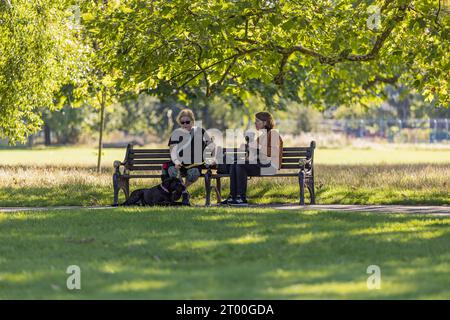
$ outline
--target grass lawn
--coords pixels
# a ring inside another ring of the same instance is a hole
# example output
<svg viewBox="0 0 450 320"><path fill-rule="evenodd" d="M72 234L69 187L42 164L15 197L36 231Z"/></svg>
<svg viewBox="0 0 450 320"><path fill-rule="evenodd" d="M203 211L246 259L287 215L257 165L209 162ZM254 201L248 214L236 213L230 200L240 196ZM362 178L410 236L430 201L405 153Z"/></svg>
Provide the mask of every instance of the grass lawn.
<svg viewBox="0 0 450 320"><path fill-rule="evenodd" d="M450 164L427 164L389 165L385 164L363 165L325 165L317 164L316 169L316 189L317 203L322 204L404 204L441 205L450 204L449 182L450 178ZM65 167L46 167L0 166L0 206L41 206L64 205L109 205L113 202L112 169L96 174L94 169ZM297 178L280 178L274 179L252 178L249 183L249 200L255 203L298 203L299 189ZM200 179L190 189L193 204L204 205L204 182ZM153 186L160 183L160 179L131 181L131 189ZM223 179L223 196L229 193L229 179ZM120 201L125 200L122 195Z"/></svg>
<svg viewBox="0 0 450 320"><path fill-rule="evenodd" d="M182 208L119 208L100 210L87 209L20 213L0 213L0 299L88 299L92 298L109 299L281 299L327 298L338 299L350 298L423 299L450 299L450 218L420 215L344 213L308 211L285 211L270 209ZM81 269L81 290L69 291L66 287L66 270L69 265L78 265ZM381 290L368 290L366 269L369 265L378 265L381 269Z"/></svg>

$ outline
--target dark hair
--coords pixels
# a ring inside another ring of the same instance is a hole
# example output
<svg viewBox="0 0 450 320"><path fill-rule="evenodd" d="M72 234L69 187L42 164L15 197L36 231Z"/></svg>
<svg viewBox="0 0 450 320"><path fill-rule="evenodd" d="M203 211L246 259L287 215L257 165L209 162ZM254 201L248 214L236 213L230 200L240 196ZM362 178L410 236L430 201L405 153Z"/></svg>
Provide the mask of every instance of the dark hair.
<svg viewBox="0 0 450 320"><path fill-rule="evenodd" d="M256 113L255 117L260 120L266 122L265 129L267 129L269 131L275 127L275 122L273 116L268 112L260 112Z"/></svg>

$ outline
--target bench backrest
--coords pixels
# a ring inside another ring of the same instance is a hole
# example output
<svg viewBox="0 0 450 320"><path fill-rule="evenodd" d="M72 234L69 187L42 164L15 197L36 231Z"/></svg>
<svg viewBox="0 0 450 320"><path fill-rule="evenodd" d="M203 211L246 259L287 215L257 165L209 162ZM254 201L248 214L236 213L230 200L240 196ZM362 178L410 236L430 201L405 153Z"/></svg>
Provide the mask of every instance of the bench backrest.
<svg viewBox="0 0 450 320"><path fill-rule="evenodd" d="M168 148L160 149L134 149L132 145L128 145L124 162L125 164L125 168L129 171L157 171L161 170L161 165L166 162L170 161L170 152ZM283 153L281 169L300 169L300 163L304 160L311 160L307 167L313 168L315 143L313 140L309 147L283 147ZM241 149L235 148L224 148L223 152L227 154L236 154L245 152Z"/></svg>

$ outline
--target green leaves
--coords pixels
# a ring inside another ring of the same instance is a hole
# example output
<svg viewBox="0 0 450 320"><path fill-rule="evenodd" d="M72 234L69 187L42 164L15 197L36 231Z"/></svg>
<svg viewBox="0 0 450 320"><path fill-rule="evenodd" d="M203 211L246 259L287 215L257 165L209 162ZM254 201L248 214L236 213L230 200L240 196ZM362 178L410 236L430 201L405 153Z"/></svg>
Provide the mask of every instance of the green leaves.
<svg viewBox="0 0 450 320"><path fill-rule="evenodd" d="M449 50L450 15L442 13L436 18L436 0L368 1L341 0L266 1L198 0L188 2L181 0L156 0L152 1L132 0L121 2L81 2L81 29L73 30L64 22L65 11L72 1L41 0L39 7L29 1L17 0L12 8L0 7L0 64L0 132L13 140L20 139L37 128L39 121L31 115L38 109L51 106L54 93L65 83L75 83L74 93L82 99L92 98L101 90L108 88L108 100L112 101L125 92L151 92L163 98L178 96L186 101L190 99L210 99L217 95L230 99L236 105L244 105L252 94L261 97L269 107L281 107L283 99L290 99L324 108L378 97L383 90L387 79L395 79L396 83L422 92L428 101L445 106L449 104L450 55ZM373 30L368 27L368 19L378 12L369 10L369 5L380 6L380 29Z"/></svg>
<svg viewBox="0 0 450 320"><path fill-rule="evenodd" d="M367 28L368 2L355 4L351 1L341 1L334 6L328 1L277 2L270 6L261 7L259 2L247 1L196 1L187 8L177 1L170 4L170 14L180 27L175 28L162 22L168 13L166 4L160 15L154 15L131 13L134 22L143 29L152 25L158 25L165 41L155 36L158 49L169 54L157 55L147 49L149 42L142 42L132 30L125 31L124 37L130 37L138 48L136 54L156 62L149 74L147 68L141 70L158 81L169 79L174 87L181 86L201 87L207 95L212 85L216 89L225 87L213 85L221 81L251 92L255 88L251 83L255 78L267 86L286 73L285 81L274 94L289 92L292 99L292 92L304 92L301 99L339 103L358 95L375 94L382 88L382 83L373 84L369 93L364 88L369 78L381 73L390 75L400 73L417 72L412 70L412 66L418 67L417 56L421 55L423 69L430 64L430 58L442 54L434 48L430 50L412 45L416 41L418 33L426 33L424 21L429 21L433 11L431 1L427 2L428 7L421 4L421 14L418 18L413 10L408 10L404 21L396 22L392 20L399 11L396 6L390 5L385 8L380 19L385 29L392 25L394 29L380 45L381 50L363 65L357 58L351 63L332 63L332 70L327 71L328 76L323 77L321 72L317 78L300 70L321 70L320 65L333 60L346 61L350 55L362 55L370 53L383 30L375 33ZM290 54L285 62L281 53L300 44L309 51ZM422 50L404 59L407 52L416 49ZM306 86L310 92L295 89L295 86ZM435 37L438 44L446 39ZM175 39L178 46L173 46L170 39ZM231 67L232 56L237 59ZM317 59L321 54L328 59ZM413 86L419 84L413 81L408 85ZM133 68L135 73L141 71L137 68ZM410 30L414 30L414 34L409 34Z"/></svg>
<svg viewBox="0 0 450 320"><path fill-rule="evenodd" d="M11 7L0 6L0 60L0 136L8 138L10 143L25 140L26 136L38 130L42 122L38 114L41 109L53 107L53 97L63 83L75 80L78 74L82 72L84 63L85 48L79 40L76 32L67 21L67 14L66 9L69 5L68 1L65 7L63 2L48 0L42 1L37 5L33 2L22 0L16 0Z"/></svg>

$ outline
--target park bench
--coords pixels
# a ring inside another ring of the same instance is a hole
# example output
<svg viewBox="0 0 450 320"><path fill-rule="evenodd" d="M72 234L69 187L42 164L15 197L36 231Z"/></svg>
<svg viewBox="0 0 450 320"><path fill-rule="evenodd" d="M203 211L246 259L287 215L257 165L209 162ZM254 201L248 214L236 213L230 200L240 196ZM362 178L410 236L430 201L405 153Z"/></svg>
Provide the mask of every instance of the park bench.
<svg viewBox="0 0 450 320"><path fill-rule="evenodd" d="M114 205L118 205L118 196L121 189L125 195L127 200L130 194L129 183L129 179L148 178L161 178L161 172L162 164L170 161L170 153L168 148L160 149L135 149L130 143L127 147L124 161L114 161L113 188L114 186ZM305 205L305 190L308 189L310 196L310 204L315 204L314 179L314 155L315 143L313 140L308 147L284 147L281 168L276 175L268 175L258 176L258 178L293 177L298 177L299 187L299 201L300 205ZM204 179L205 187L205 205L209 207L212 190L216 193L218 204L221 200L221 179L229 177L229 174L218 173L215 167L202 166L201 175ZM235 148L224 148L223 153L227 156L231 156L236 159L240 153L245 152L241 149ZM216 181L215 186L211 183L214 179Z"/></svg>

